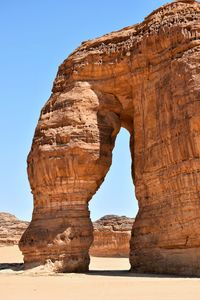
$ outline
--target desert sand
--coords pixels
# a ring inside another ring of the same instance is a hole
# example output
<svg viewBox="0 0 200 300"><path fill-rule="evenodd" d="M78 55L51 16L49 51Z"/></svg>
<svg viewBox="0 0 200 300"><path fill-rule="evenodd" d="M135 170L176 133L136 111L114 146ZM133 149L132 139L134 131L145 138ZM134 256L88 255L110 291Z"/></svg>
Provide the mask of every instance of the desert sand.
<svg viewBox="0 0 200 300"><path fill-rule="evenodd" d="M128 259L124 258L91 258L90 273L86 274L56 274L48 273L41 269L35 269L24 271L22 269L22 256L17 246L11 246L7 247L0 247L0 300L21 300L46 299L51 300L55 299L60 300L64 299L71 300L81 299L84 300L110 300L114 299L123 300L142 300L146 299L151 300L179 300L198 299L200 296L200 279L196 278L183 278L163 276L140 275L127 272L129 265Z"/></svg>

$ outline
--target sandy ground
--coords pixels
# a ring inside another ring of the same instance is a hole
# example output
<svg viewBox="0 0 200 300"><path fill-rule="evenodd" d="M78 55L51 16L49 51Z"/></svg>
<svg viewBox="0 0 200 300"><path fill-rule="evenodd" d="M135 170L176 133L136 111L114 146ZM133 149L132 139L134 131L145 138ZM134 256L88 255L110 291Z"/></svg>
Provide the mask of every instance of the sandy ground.
<svg viewBox="0 0 200 300"><path fill-rule="evenodd" d="M9 247L0 247L0 300L31 300L35 299L60 300L101 300L114 300L112 299L123 300L186 300L190 299L193 300L200 299L200 279L190 278L177 278L169 277L147 276L132 274L128 272L129 266L128 259L122 258L91 258L90 273L86 274L46 274L36 269L29 271L22 271L22 257L17 246Z"/></svg>

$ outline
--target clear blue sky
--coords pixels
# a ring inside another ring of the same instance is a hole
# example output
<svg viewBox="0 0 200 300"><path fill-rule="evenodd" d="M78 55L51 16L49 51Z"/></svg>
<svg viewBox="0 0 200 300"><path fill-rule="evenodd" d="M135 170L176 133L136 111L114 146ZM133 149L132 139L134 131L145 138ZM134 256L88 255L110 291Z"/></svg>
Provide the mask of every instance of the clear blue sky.
<svg viewBox="0 0 200 300"><path fill-rule="evenodd" d="M15 214L20 218L30 220L32 211L32 199L26 173L26 157L31 145L35 127L42 107L50 95L52 84L57 72L57 68L62 62L82 41L94 38L101 35L142 21L144 17L154 9L167 2L159 0L152 1L142 0L138 1L128 0L83 0L72 1L62 0L17 0L4 1L0 0L0 35L1 39L0 72L1 100L0 134L1 139L0 148L0 211L8 211ZM93 198L90 206L92 219L96 219L106 214L116 214L134 216L137 210L137 202L134 196L133 186L130 173L130 160L128 134L125 130L122 130L117 140L116 148L114 152L113 165L101 188Z"/></svg>

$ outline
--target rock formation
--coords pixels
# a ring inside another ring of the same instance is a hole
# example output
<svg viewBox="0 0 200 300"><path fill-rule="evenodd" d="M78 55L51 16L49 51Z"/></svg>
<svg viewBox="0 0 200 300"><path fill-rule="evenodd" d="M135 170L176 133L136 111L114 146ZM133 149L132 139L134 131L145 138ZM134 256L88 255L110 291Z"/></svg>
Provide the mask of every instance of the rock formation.
<svg viewBox="0 0 200 300"><path fill-rule="evenodd" d="M93 230L94 240L89 252L90 255L100 257L128 257L130 250L130 242L131 232L134 220L134 219L123 216L121 217L114 215L109 215L101 218L93 223L94 232Z"/></svg>
<svg viewBox="0 0 200 300"><path fill-rule="evenodd" d="M122 217L114 215L107 215L94 222L93 221L94 235L94 239L92 244L90 248L90 255L100 257L129 257L130 243L131 231L134 219L123 216ZM19 220L13 215L9 213L0 212L0 246L4 246L17 245L22 235L27 228L30 222Z"/></svg>
<svg viewBox="0 0 200 300"><path fill-rule="evenodd" d="M23 253L25 264L44 264L47 260L51 260L56 271L66 272L87 271L89 263L88 251L93 239L92 226L89 215L88 203L103 181L112 161L112 151L115 144L115 139L122 126L130 132L130 145L132 157L132 171L139 207L139 211L134 224L132 234L130 256L131 269L136 272L171 273L185 275L200 275L200 203L199 199L200 191L200 100L200 3L180 1L168 4L156 10L141 23L84 43L65 60L59 68L50 97L41 112L28 159L28 175L34 199L34 208L32 221L20 241L20 248Z"/></svg>
<svg viewBox="0 0 200 300"><path fill-rule="evenodd" d="M175 2L180 2L189 3L193 3L197 0L175 0Z"/></svg>
<svg viewBox="0 0 200 300"><path fill-rule="evenodd" d="M22 221L18 219L13 215L8 213L4 213L0 212L0 246L11 245L17 245L22 235L28 226L29 222Z"/></svg>

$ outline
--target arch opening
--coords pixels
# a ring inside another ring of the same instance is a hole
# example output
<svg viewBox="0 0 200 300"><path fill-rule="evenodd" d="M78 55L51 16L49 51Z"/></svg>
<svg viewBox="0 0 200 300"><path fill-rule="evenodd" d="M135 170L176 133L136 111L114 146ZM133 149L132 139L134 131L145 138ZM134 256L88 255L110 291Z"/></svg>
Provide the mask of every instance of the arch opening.
<svg viewBox="0 0 200 300"><path fill-rule="evenodd" d="M94 229L93 231L94 239L90 249L90 271L96 271L127 270L130 268L129 259L129 254L130 248L129 243L133 221L138 211L138 203L135 197L135 190L131 173L131 166L132 162L130 148L130 134L128 130L122 127L118 133L112 155L112 163L103 183L99 189L92 198L89 203L90 214Z"/></svg>
<svg viewBox="0 0 200 300"><path fill-rule="evenodd" d="M136 216L138 209L137 199L135 197L135 190L131 174L131 155L129 147L130 135L127 129L121 128L121 129L117 136L112 156L112 164L106 176L104 181L99 189L92 198L89 203L89 207L91 214L92 222L106 215L114 214L117 215L124 215L128 217L132 217Z"/></svg>

